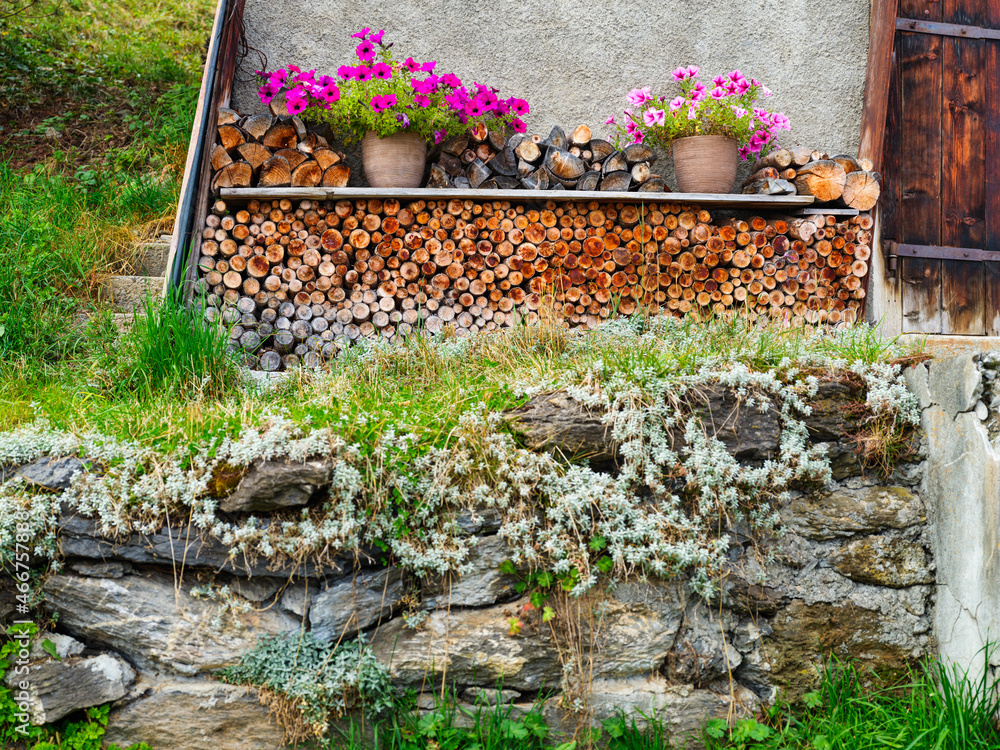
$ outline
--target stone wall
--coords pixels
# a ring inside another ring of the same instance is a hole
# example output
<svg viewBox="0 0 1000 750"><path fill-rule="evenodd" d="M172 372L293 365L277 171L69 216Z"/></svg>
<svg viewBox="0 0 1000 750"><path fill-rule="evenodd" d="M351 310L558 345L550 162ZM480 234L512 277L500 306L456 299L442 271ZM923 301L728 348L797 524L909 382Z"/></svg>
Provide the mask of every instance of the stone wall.
<svg viewBox="0 0 1000 750"><path fill-rule="evenodd" d="M599 586L579 600L552 600L559 613L552 628L524 610L525 601L514 588L518 578L499 571L508 554L495 516L471 513L460 520L465 532L478 538L467 574L445 579L417 579L399 569L345 560L341 566L270 569L260 560L229 558L223 545L181 525L147 536L102 537L92 520L64 514L58 532L64 568L44 582L45 608L58 614L58 644L68 657L58 662L37 653L34 703L37 720L54 718L82 706L114 701L107 739L122 746L139 741L174 750L280 747L282 734L252 691L218 682L211 673L236 662L260 635L309 630L324 640L350 639L363 631L399 686L433 691L443 680L467 700L502 683L504 698L524 707L550 692L545 711L552 725L569 734L581 722L600 721L619 709L661 712L678 738L696 733L707 717L746 713L781 696L792 700L817 684L820 666L828 654L849 658L891 680L935 651L935 557L932 551L943 532L929 523L935 477L928 478L925 443L886 480L863 469L850 442L857 425L845 405L854 397L849 383L824 382L806 421L812 442L827 444L834 481L824 488L799 487L780 510L787 532L765 542L774 559L767 562L740 525L730 529L729 565L716 598L707 602L692 593L686 580L633 579ZM511 415L530 448L545 451L559 444L591 453L604 469L614 470L616 455L596 417L561 393L537 398ZM775 412L736 411L721 391L708 399L706 419L734 457L755 466L778 451L781 427ZM225 505L228 512L247 512L270 500L300 504L312 494L314 477L270 462L250 472ZM68 482L73 465L43 460L11 470L55 491ZM957 382L952 375L935 379L939 367L963 367L962 406L975 403L976 364L931 364L931 384ZM944 395L926 400L925 423L933 437L935 409L949 409ZM590 712L575 713L565 709L562 698L581 697ZM569 655L578 654L588 677L564 668ZM524 630L511 636L507 618L521 613ZM413 613L424 611L427 617L413 628ZM932 464L942 447L929 450ZM578 625L571 638L564 624Z"/></svg>
<svg viewBox="0 0 1000 750"><path fill-rule="evenodd" d="M265 54L270 70L291 63L329 73L352 60L354 48L350 34L365 27L382 28L403 59L434 60L464 80L477 80L499 88L503 96L517 95L530 101L529 131L548 133L552 126L598 125L624 108L626 92L637 86L652 86L655 92L669 87L671 70L680 65L698 64L710 77L737 68L767 84L776 93L770 103L790 117L793 129L788 140L836 152L857 152L868 43L869 3L865 0L819 3L791 0L775 3L737 3L715 0L695 5L682 0L589 6L574 0L561 0L543 6L515 1L486 6L466 0L448 0L431 5L413 0L359 4L338 0L310 6L306 23L297 3L247 0L245 14L247 43ZM233 101L242 112L260 110L253 71L261 62L252 54L239 71Z"/></svg>

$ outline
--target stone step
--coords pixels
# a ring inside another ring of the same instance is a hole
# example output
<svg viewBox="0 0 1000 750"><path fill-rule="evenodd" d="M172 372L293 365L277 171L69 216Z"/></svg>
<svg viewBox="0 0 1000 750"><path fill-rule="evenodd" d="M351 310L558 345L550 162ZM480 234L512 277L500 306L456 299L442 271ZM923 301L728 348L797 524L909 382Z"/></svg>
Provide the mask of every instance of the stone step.
<svg viewBox="0 0 1000 750"><path fill-rule="evenodd" d="M158 239L139 245L139 254L132 268L135 275L143 276L160 277L164 276L166 272L166 266L170 249L171 235L162 235Z"/></svg>
<svg viewBox="0 0 1000 750"><path fill-rule="evenodd" d="M156 299L161 299L165 280L163 276L111 276L104 280L103 290L107 300L116 308L121 311L129 312L142 308L147 298Z"/></svg>

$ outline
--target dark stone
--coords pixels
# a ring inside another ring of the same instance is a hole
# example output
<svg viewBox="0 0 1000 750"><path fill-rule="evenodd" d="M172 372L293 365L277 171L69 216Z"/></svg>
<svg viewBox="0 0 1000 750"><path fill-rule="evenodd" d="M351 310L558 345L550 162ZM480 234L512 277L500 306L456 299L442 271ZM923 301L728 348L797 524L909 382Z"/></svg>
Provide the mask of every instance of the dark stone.
<svg viewBox="0 0 1000 750"><path fill-rule="evenodd" d="M614 462L617 457L617 447L610 439L610 426L603 422L603 412L589 409L573 399L564 391L534 397L527 404L506 413L507 418L527 448L536 451L543 451L557 448L569 458L589 458L592 462L603 463Z"/></svg>
<svg viewBox="0 0 1000 750"><path fill-rule="evenodd" d="M342 639L351 639L359 632L391 616L407 592L402 570L398 568L389 568L376 572L362 573L337 581L314 597L309 610L309 618L313 634L318 638L338 642Z"/></svg>
<svg viewBox="0 0 1000 750"><path fill-rule="evenodd" d="M122 562L101 562L77 561L69 564L69 568L74 572L82 576L88 577L118 579L131 572L132 568L130 564Z"/></svg>
<svg viewBox="0 0 1000 750"><path fill-rule="evenodd" d="M498 568L512 556L507 543L496 536L482 537L470 550L466 565L472 569L460 576L456 574L429 579L422 585L422 598L424 606L429 609L465 606L484 606L518 597L514 587L520 581L518 576L504 575Z"/></svg>
<svg viewBox="0 0 1000 750"><path fill-rule="evenodd" d="M73 475L85 470L85 465L80 459L73 457L41 457L20 467L13 475L23 477L27 484L37 489L52 491L59 491L67 489L70 485Z"/></svg>
<svg viewBox="0 0 1000 750"><path fill-rule="evenodd" d="M732 613L711 608L701 601L692 601L685 612L683 625L669 654L665 674L671 681L703 687L738 667L742 660L742 654L730 644L728 632L735 626L735 618Z"/></svg>
<svg viewBox="0 0 1000 750"><path fill-rule="evenodd" d="M834 381L825 381L820 383L816 396L808 402L812 410L810 415L802 417L811 440L815 442L837 441L858 431L859 417L844 406L851 402L856 402L861 398L861 394L842 382Z"/></svg>
<svg viewBox="0 0 1000 750"><path fill-rule="evenodd" d="M329 459L298 462L269 461L254 465L242 479L234 492L218 504L221 511L228 512L264 512L305 505L319 488L330 481L336 463Z"/></svg>
<svg viewBox="0 0 1000 750"><path fill-rule="evenodd" d="M730 576L723 581L721 585L722 604L735 612L753 616L775 614L786 601L781 591L773 587L751 583L740 576Z"/></svg>
<svg viewBox="0 0 1000 750"><path fill-rule="evenodd" d="M611 427L603 421L603 413L588 408L573 399L563 390L554 393L533 398L523 406L507 412L507 417L527 448L538 451L555 449L572 458L589 458L592 464L604 465L615 461L618 456L617 447L610 438ZM709 385L690 390L686 395L693 414L699 417L709 433L721 441L729 453L740 461L759 462L776 457L781 437L780 413L772 403L763 412L758 408L748 408L731 387ZM683 444L683 426L673 429L671 436L674 446L679 449Z"/></svg>
<svg viewBox="0 0 1000 750"><path fill-rule="evenodd" d="M173 565L183 563L185 568L205 568L248 576L285 576L293 574L311 577L322 577L326 575L342 575L354 566L354 560L345 556L337 558L330 566L321 568L312 563L284 563L276 566L262 557L248 558L242 555L230 556L228 547L219 540L202 531L181 526L169 530L165 527L158 532L150 534L133 533L116 537L102 535L96 521L74 514L61 516L59 523L58 535L60 552L64 557L76 557L107 561L127 561L132 563Z"/></svg>

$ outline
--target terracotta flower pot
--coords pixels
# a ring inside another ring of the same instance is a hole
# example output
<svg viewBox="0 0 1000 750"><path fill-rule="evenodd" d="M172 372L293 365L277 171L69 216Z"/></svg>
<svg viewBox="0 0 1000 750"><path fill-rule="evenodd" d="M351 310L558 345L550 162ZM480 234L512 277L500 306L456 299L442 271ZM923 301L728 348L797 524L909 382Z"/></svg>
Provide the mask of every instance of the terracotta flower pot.
<svg viewBox="0 0 1000 750"><path fill-rule="evenodd" d="M736 178L738 154L738 145L736 140L723 136L701 135L675 139L671 145L677 181L680 192L689 193L730 193Z"/></svg>
<svg viewBox="0 0 1000 750"><path fill-rule="evenodd" d="M380 139L374 131L369 131L363 138L361 144L363 168L369 185L373 187L402 188L410 188L419 187L423 177L426 159L427 144L423 138L413 133L401 132Z"/></svg>

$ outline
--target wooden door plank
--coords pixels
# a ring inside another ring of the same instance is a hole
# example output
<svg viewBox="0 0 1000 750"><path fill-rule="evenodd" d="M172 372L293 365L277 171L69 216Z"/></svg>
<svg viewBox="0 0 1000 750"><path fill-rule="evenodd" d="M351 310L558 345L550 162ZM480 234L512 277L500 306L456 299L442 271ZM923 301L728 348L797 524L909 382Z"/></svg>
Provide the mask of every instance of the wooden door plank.
<svg viewBox="0 0 1000 750"><path fill-rule="evenodd" d="M982 124L982 116L985 98L985 41L948 37L942 39L942 186L941 194L942 244L957 247L983 248L985 235L985 142ZM941 267L942 291L942 334L981 335L985 333L983 270L981 263L945 260ZM943 21L980 26L986 23L985 3L981 0L943 0L942 5Z"/></svg>
<svg viewBox="0 0 1000 750"><path fill-rule="evenodd" d="M989 40L985 43L986 57L986 78L985 101L983 111L983 126L985 142L986 193L985 198L985 232L984 247L988 250L1000 250L1000 41ZM1000 335L1000 263L983 263L985 334L992 336ZM991 28L1000 28L1000 0L986 0L986 25Z"/></svg>
<svg viewBox="0 0 1000 750"><path fill-rule="evenodd" d="M882 171L887 111L889 98L891 59L895 34L895 22L899 0L872 0L867 68L858 156L872 160L876 171Z"/></svg>
<svg viewBox="0 0 1000 750"><path fill-rule="evenodd" d="M894 49L890 62L891 69L888 90L885 137L885 143L883 147L883 180L881 196L878 205L878 210L881 222L882 239L901 240L899 218L901 207L901 122L902 118L898 54Z"/></svg>
<svg viewBox="0 0 1000 750"><path fill-rule="evenodd" d="M899 223L900 241L918 244L940 245L941 227L940 198L941 174L941 37L903 32L898 39L902 114L900 126L905 145L900 169L901 197ZM903 331L908 332L941 333L941 260L901 259L899 261L902 286ZM927 0L900 0L899 11L900 16L936 21L942 20L940 3Z"/></svg>

